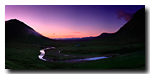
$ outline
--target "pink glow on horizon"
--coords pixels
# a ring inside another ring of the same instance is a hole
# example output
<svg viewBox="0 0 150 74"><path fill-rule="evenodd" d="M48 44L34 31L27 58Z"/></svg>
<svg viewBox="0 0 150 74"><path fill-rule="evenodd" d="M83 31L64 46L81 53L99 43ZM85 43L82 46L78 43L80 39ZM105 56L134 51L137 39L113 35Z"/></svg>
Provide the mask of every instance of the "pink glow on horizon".
<svg viewBox="0 0 150 74"><path fill-rule="evenodd" d="M29 21L31 20L26 19L22 19L22 20L19 21L25 20L23 22L28 25L36 31L44 36L51 38L77 38L88 37L92 37L90 36L94 37L100 35L102 33L103 33L104 30L100 29L102 30L94 30L90 27L82 27L80 28L85 28L90 29L82 32L74 32L74 30L73 29L65 28L61 26L62 27L58 27L54 25L41 25L40 23ZM4 20L9 20L7 18ZM21 18L16 18L19 19ZM26 23L27 22L29 23ZM33 25L30 25L31 24Z"/></svg>
<svg viewBox="0 0 150 74"><path fill-rule="evenodd" d="M8 20L13 19L17 19L23 22L32 28L36 31L44 36L51 38L77 38L94 36L98 36L102 33L105 32L109 33L113 33L119 30L127 21L126 21L123 19L117 19L118 15L117 16L116 12L118 9L122 9L125 12L130 12L134 13L135 12L141 7L144 7L142 6L125 6L119 5L120 6L111 5L113 6L105 5L82 5L5 5L5 21Z"/></svg>
<svg viewBox="0 0 150 74"><path fill-rule="evenodd" d="M63 27L63 25L58 27L54 25L40 25L43 23L34 22L29 19L21 18L15 18L18 19L28 25L36 31L44 36L51 38L77 38L88 37L92 36L93 37L100 35L100 33L104 30L100 29L102 30L94 30L90 27L82 27L82 26L79 28L90 29L88 30L83 30L81 29L82 32L76 32L74 29L76 28L67 28ZM5 17L5 20L12 19L10 18L9 18ZM58 24L62 24L60 23L56 23L56 25ZM56 35L53 34L54 32L55 34Z"/></svg>

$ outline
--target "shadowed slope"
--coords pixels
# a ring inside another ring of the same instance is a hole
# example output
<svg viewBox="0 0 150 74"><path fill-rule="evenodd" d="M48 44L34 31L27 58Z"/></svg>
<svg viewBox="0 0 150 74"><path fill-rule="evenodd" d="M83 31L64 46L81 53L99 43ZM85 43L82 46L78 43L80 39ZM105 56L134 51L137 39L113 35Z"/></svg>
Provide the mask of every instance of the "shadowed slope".
<svg viewBox="0 0 150 74"><path fill-rule="evenodd" d="M129 41L130 40L139 41L137 42L142 41L142 42L145 41L145 7L141 9L136 12L131 20L129 21L123 26L115 33L103 33L99 36L95 38L100 39L102 38L105 39L123 40L128 40Z"/></svg>
<svg viewBox="0 0 150 74"><path fill-rule="evenodd" d="M120 36L118 35L122 36L129 35L132 37L145 37L145 7L141 9L136 12L131 20L128 22L116 32L116 35Z"/></svg>
<svg viewBox="0 0 150 74"><path fill-rule="evenodd" d="M5 21L5 36L6 40L5 38L6 42L11 41L20 41L33 42L31 41L35 42L38 41L36 42L40 41L45 40L52 40L50 39L45 37L40 34L30 27L24 23L16 19L12 19L8 21Z"/></svg>

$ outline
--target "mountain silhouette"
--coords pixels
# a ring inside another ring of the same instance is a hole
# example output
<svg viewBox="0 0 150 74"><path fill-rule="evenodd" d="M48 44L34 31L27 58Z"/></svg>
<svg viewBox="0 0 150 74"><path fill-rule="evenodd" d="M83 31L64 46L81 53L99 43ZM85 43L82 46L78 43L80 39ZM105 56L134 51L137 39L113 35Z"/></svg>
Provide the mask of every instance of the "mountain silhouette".
<svg viewBox="0 0 150 74"><path fill-rule="evenodd" d="M26 42L30 41L28 42L33 41L35 42L38 41L42 40L40 41L45 40L53 40L43 36L30 27L24 23L16 19L10 19L12 20L5 21L5 40L6 42L11 41L26 41Z"/></svg>
<svg viewBox="0 0 150 74"><path fill-rule="evenodd" d="M140 41L145 41L145 7L141 8L143 9L140 9L134 14L132 19L130 20L116 32L114 33L103 33L100 35L96 37L84 38L78 39L81 40L85 40L102 39L132 39ZM53 40L43 36L30 27L24 23L16 19L10 19L12 20L5 21L5 40L6 42L11 41L33 41L33 42L45 40Z"/></svg>
<svg viewBox="0 0 150 74"><path fill-rule="evenodd" d="M145 7L141 9L136 12L131 20L129 21L122 27L116 32L116 35L124 35L122 36L127 35L136 36L136 37L141 35L144 36L145 36Z"/></svg>
<svg viewBox="0 0 150 74"><path fill-rule="evenodd" d="M102 34L96 37L97 38L104 38L109 36L113 34L114 33L102 33Z"/></svg>
<svg viewBox="0 0 150 74"><path fill-rule="evenodd" d="M144 7L140 9L134 14L132 19L130 20L116 32L114 33L103 33L95 38L105 38L120 39L134 39L142 41L146 40L145 39L145 7Z"/></svg>

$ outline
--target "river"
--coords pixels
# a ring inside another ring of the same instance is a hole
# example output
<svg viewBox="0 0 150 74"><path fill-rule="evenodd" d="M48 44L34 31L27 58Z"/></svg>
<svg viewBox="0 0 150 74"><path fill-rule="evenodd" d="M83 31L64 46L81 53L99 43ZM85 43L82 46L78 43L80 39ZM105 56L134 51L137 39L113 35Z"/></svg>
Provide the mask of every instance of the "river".
<svg viewBox="0 0 150 74"><path fill-rule="evenodd" d="M38 57L40 57L38 58L45 61L58 62L78 62L91 61L102 59L108 58L113 56L107 56L109 57L104 56L96 57L89 58L77 59L66 60L60 61L55 61L47 58L43 58L45 55L45 50L48 50L55 49L55 47L50 47L40 50L40 54L41 53ZM63 55L66 56L70 56L68 55ZM60 51L59 52L60 54Z"/></svg>

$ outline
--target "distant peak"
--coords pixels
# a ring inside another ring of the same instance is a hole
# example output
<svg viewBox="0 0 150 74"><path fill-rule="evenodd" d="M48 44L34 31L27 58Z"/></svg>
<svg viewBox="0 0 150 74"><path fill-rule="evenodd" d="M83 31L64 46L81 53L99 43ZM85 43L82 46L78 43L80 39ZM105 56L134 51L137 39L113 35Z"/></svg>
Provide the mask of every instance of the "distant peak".
<svg viewBox="0 0 150 74"><path fill-rule="evenodd" d="M20 22L22 22L17 19L11 19L7 21L9 21Z"/></svg>
<svg viewBox="0 0 150 74"><path fill-rule="evenodd" d="M17 19L9 19L11 20L15 20L20 21Z"/></svg>
<svg viewBox="0 0 150 74"><path fill-rule="evenodd" d="M25 28L25 26L33 30L35 29L33 29L29 26L27 25L23 22L17 19L11 19L7 21L4 22L6 23L10 23L14 25L14 24L18 26L24 26Z"/></svg>
<svg viewBox="0 0 150 74"><path fill-rule="evenodd" d="M26 25L25 23L17 19L11 19L7 21L4 22L9 23L21 24Z"/></svg>

